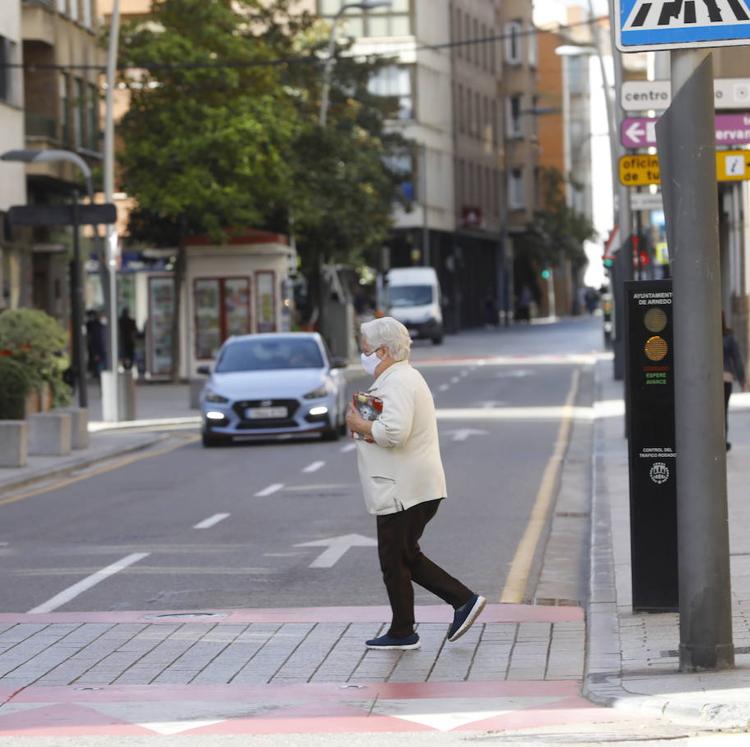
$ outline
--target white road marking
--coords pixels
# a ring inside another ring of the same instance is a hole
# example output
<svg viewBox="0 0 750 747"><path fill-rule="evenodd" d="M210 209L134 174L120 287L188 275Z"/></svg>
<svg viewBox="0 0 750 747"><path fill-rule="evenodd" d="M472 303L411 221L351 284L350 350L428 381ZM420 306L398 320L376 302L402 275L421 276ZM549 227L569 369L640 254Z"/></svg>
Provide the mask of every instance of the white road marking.
<svg viewBox="0 0 750 747"><path fill-rule="evenodd" d="M284 485L280 483L276 483L271 485L256 493L254 497L266 497L271 495L283 489Z"/></svg>
<svg viewBox="0 0 750 747"><path fill-rule="evenodd" d="M450 380L450 384L455 384L459 382L460 380L460 379L457 375Z"/></svg>
<svg viewBox="0 0 750 747"><path fill-rule="evenodd" d="M356 534L351 534L310 542L297 544L295 547L326 547L327 549L318 556L309 566L311 568L331 568L340 560L349 548L357 546L362 547L377 547L377 542L373 539Z"/></svg>
<svg viewBox="0 0 750 747"><path fill-rule="evenodd" d="M79 595L113 575L149 556L151 553L134 553L102 569L74 584L40 605L30 610L28 614L39 614L48 613L53 611L69 602Z"/></svg>
<svg viewBox="0 0 750 747"><path fill-rule="evenodd" d="M443 384L438 387L438 391L439 391L443 392L448 390L451 387L447 384Z"/></svg>
<svg viewBox="0 0 750 747"><path fill-rule="evenodd" d="M306 466L302 471L305 473L313 473L319 470L325 465L325 461L316 461Z"/></svg>
<svg viewBox="0 0 750 747"><path fill-rule="evenodd" d="M349 443L344 446L340 449L341 453L348 453L355 450L356 448L356 444L354 443Z"/></svg>
<svg viewBox="0 0 750 747"><path fill-rule="evenodd" d="M207 529L212 527L230 516L230 513L218 513L200 522L193 527L195 529Z"/></svg>
<svg viewBox="0 0 750 747"><path fill-rule="evenodd" d="M450 431L444 431L444 435L451 435L454 442L462 442L467 441L470 436L482 436L489 435L488 431L465 428L467 429L462 429Z"/></svg>
<svg viewBox="0 0 750 747"><path fill-rule="evenodd" d="M459 373L460 377L463 378L469 375L469 371L468 370L464 370Z"/></svg>

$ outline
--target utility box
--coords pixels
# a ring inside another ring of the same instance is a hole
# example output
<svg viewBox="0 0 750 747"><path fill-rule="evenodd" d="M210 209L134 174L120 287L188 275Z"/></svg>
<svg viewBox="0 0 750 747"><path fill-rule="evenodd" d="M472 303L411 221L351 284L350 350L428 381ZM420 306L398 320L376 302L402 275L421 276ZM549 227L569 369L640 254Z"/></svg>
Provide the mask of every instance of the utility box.
<svg viewBox="0 0 750 747"><path fill-rule="evenodd" d="M629 442L630 514L632 587L632 603L634 612L665 612L678 610L677 514L673 329L672 289L670 280L632 281L625 283L626 367L628 402L627 410Z"/></svg>

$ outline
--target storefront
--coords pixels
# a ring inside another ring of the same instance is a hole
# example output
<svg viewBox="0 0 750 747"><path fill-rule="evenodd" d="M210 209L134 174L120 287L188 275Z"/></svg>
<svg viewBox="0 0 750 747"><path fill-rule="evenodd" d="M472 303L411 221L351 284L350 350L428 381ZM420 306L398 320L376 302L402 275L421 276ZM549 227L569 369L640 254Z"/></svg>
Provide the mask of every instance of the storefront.
<svg viewBox="0 0 750 747"><path fill-rule="evenodd" d="M262 332L289 331L291 324L291 285L288 278L296 267L296 255L284 236L257 231L248 231L223 245L216 245L198 237L188 242L186 271L181 298L181 378L193 378L197 366L211 362L222 343L230 336ZM172 325L174 310L174 249L147 249L123 254L123 266L118 274L118 315L127 307L137 327L136 360L139 374L150 380L169 379L172 367ZM87 308L104 312L104 299L97 264L91 262L87 277Z"/></svg>
<svg viewBox="0 0 750 747"><path fill-rule="evenodd" d="M254 333L285 331L289 329L290 298L289 273L296 260L294 250L290 248L284 236L249 230L245 235L232 238L226 245L211 245L208 240L194 239L188 246L187 268L185 286L185 308L183 336L183 374L190 378L195 375L197 367L211 362L223 342L230 336Z"/></svg>

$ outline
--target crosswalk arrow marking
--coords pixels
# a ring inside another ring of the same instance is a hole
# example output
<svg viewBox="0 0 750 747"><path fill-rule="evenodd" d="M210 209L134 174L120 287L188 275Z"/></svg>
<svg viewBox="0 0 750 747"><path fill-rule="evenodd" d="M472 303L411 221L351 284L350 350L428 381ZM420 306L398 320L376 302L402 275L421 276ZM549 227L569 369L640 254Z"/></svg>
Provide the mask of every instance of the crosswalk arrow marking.
<svg viewBox="0 0 750 747"><path fill-rule="evenodd" d="M332 568L351 547L377 547L376 540L357 534L350 534L336 537L303 543L297 544L294 547L326 547L327 549L318 556L309 566L311 568Z"/></svg>

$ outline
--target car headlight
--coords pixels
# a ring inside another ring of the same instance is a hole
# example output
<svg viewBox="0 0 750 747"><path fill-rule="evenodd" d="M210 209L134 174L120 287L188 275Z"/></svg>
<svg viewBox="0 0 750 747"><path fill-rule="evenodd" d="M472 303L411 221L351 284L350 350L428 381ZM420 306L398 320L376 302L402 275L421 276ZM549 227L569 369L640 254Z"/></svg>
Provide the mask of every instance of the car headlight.
<svg viewBox="0 0 750 747"><path fill-rule="evenodd" d="M205 401L213 403L217 403L224 404L229 402L229 399L211 390L207 390L205 397Z"/></svg>
<svg viewBox="0 0 750 747"><path fill-rule="evenodd" d="M304 395L304 399L317 399L322 398L326 396L330 393L331 389L330 385L327 381L320 385L320 386Z"/></svg>

